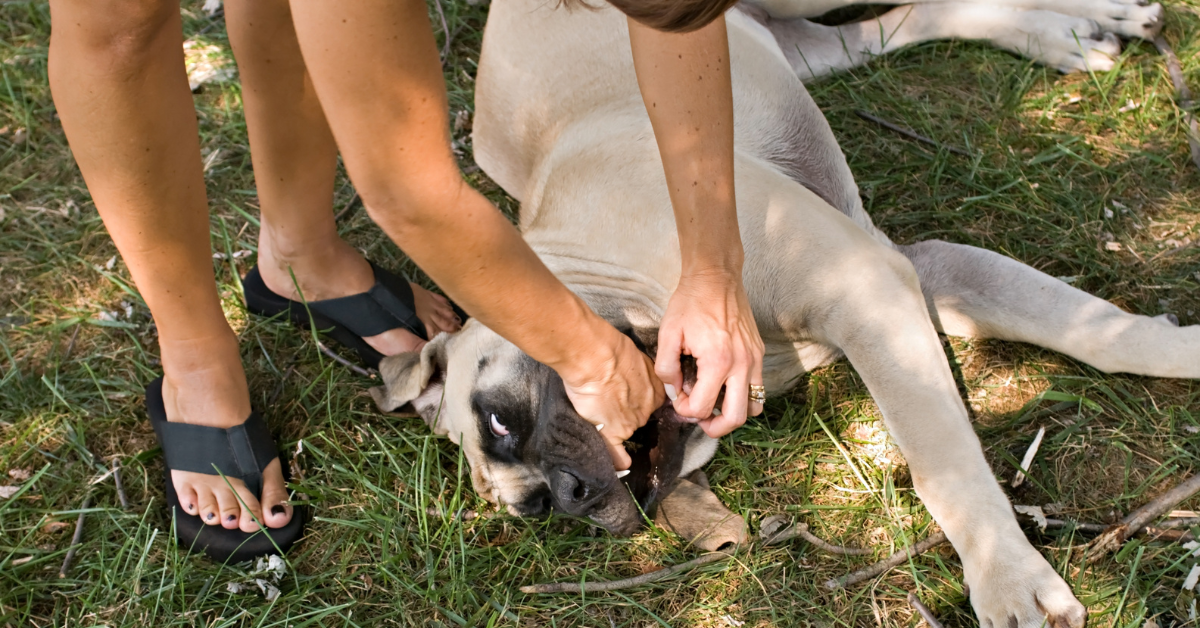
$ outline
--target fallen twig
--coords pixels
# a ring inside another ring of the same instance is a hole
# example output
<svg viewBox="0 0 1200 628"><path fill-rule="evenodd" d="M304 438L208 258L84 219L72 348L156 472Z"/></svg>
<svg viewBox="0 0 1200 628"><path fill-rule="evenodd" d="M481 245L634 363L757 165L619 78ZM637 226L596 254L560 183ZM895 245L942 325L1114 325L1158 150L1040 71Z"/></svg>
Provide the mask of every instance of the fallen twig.
<svg viewBox="0 0 1200 628"><path fill-rule="evenodd" d="M441 0L435 0L434 3L442 26L444 42L440 55L443 66L447 62L450 45L452 39L452 35L449 29L442 5Z"/></svg>
<svg viewBox="0 0 1200 628"><path fill-rule="evenodd" d="M855 110L855 114L861 118L879 125L916 141L924 143L940 149L944 149L952 153L968 157L974 157L973 154L963 149L943 144L919 134L914 131L887 121L864 111L860 110Z"/></svg>
<svg viewBox="0 0 1200 628"><path fill-rule="evenodd" d="M355 192L351 199L342 210L335 215L335 223L339 223L359 207L362 206L361 198L357 192Z"/></svg>
<svg viewBox="0 0 1200 628"><path fill-rule="evenodd" d="M1161 524L1159 527L1163 529L1188 528L1200 525L1200 518L1196 517L1186 517L1182 518L1177 518L1169 519Z"/></svg>
<svg viewBox="0 0 1200 628"><path fill-rule="evenodd" d="M1200 126L1195 115L1190 111L1193 104L1192 95L1185 81L1180 63L1172 48L1163 36L1159 35L1153 40L1158 51L1166 57L1167 68L1175 88L1179 107L1185 110L1185 131L1187 135L1192 159L1196 166L1200 169Z"/></svg>
<svg viewBox="0 0 1200 628"><path fill-rule="evenodd" d="M113 459L112 465L113 476L118 498L122 509L129 509L129 504L123 486L120 471L120 464L119 459Z"/></svg>
<svg viewBox="0 0 1200 628"><path fill-rule="evenodd" d="M733 555L721 552L713 552L683 563L637 576L620 580L601 582L569 582L547 583L523 586L519 590L528 594L569 592L574 593L585 593L615 590L634 587L658 581L680 573L689 571L697 567L729 559Z"/></svg>
<svg viewBox="0 0 1200 628"><path fill-rule="evenodd" d="M914 592L909 592L907 599L908 603L920 614L930 628L942 628L942 624L937 619L929 608L924 605L919 599Z"/></svg>
<svg viewBox="0 0 1200 628"><path fill-rule="evenodd" d="M1129 514L1119 523L1111 527L1089 544L1089 556L1103 555L1114 550L1135 534L1179 504L1200 492L1200 472L1190 477L1153 500Z"/></svg>
<svg viewBox="0 0 1200 628"><path fill-rule="evenodd" d="M834 545L819 538L809 532L807 524L801 523L785 529L772 535L762 543L766 545L771 545L783 542L799 536L809 543L828 553L840 555L868 555L872 553L871 549L859 548L853 548Z"/></svg>
<svg viewBox="0 0 1200 628"><path fill-rule="evenodd" d="M59 578L65 578L68 573L79 545L81 544L86 511L90 507L91 497L89 493L84 499L80 509L71 543L59 573Z"/></svg>
<svg viewBox="0 0 1200 628"><path fill-rule="evenodd" d="M825 582L825 587L831 589L837 589L861 582L879 575L902 563L910 558L921 554L948 541L944 532L939 531L920 541L893 554L887 558L862 569L837 579L831 579Z"/></svg>
<svg viewBox="0 0 1200 628"><path fill-rule="evenodd" d="M369 371L345 359L334 352L321 342L317 340L317 345L322 353L356 373L365 377L374 378L374 375Z"/></svg>
<svg viewBox="0 0 1200 628"><path fill-rule="evenodd" d="M62 357L60 358L59 363L66 363L69 359L72 353L81 326L80 324L76 324Z"/></svg>

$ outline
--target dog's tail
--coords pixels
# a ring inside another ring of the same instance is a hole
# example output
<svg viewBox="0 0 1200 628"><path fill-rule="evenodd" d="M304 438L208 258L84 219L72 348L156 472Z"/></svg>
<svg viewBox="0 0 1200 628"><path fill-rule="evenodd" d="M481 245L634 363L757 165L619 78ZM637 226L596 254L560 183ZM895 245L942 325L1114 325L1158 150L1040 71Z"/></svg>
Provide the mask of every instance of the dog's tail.
<svg viewBox="0 0 1200 628"><path fill-rule="evenodd" d="M914 264L930 311L938 330L953 336L989 338L1026 342L1058 351L1106 372L1124 372L1160 377L1200 378L1200 325L1181 327L1172 315L1152 317L1129 314L1110 303L1005 256L979 248L933 240L896 248Z"/></svg>

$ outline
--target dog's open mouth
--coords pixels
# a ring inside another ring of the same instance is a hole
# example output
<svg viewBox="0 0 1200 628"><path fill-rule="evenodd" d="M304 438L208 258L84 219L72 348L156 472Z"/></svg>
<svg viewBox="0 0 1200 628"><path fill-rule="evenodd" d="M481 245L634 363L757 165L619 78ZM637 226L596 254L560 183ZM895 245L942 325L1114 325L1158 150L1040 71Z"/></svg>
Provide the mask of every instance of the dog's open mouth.
<svg viewBox="0 0 1200 628"><path fill-rule="evenodd" d="M680 417L669 401L650 417L649 421L635 432L626 443L626 448L632 460L630 471L622 480L646 515L651 517L659 500L667 495L677 480L682 469L688 440L696 425Z"/></svg>

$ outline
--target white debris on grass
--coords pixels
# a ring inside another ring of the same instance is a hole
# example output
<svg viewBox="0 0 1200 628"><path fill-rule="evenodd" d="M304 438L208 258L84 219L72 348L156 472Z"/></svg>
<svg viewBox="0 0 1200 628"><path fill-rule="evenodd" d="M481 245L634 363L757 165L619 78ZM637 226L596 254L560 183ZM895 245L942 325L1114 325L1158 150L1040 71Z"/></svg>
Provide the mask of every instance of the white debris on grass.
<svg viewBox="0 0 1200 628"><path fill-rule="evenodd" d="M216 13L222 6L222 0L205 0L202 10L210 17L216 14Z"/></svg>
<svg viewBox="0 0 1200 628"><path fill-rule="evenodd" d="M1121 244L1117 242L1110 241L1105 243L1105 249L1109 251L1118 251L1122 250Z"/></svg>
<svg viewBox="0 0 1200 628"><path fill-rule="evenodd" d="M240 259L248 256L252 254L252 251L243 249L236 251L231 254L218 252L212 255L213 259L222 260L231 258L236 259Z"/></svg>
<svg viewBox="0 0 1200 628"><path fill-rule="evenodd" d="M1047 520L1045 514L1040 506L1019 505L1014 505L1014 509L1017 513L1024 514L1033 518L1035 522L1041 530L1045 530L1047 526Z"/></svg>
<svg viewBox="0 0 1200 628"><path fill-rule="evenodd" d="M1026 475L1039 449L1045 434L1045 427L1040 427L1032 443L1027 450L1020 465L1020 468L1010 484L1014 488L1019 487L1026 480ZM1044 527L1044 522L1040 527Z"/></svg>
<svg viewBox="0 0 1200 628"><path fill-rule="evenodd" d="M281 594L280 589L276 586L287 573L287 563L279 556L273 555L265 557L260 557L256 560L254 568L249 575L253 580L245 582L231 582L226 585L226 589L230 594L235 594L250 590L255 586L262 592L268 602L274 602Z"/></svg>
<svg viewBox="0 0 1200 628"><path fill-rule="evenodd" d="M183 45L185 57L185 63L190 89L194 91L203 85L210 83L218 83L232 80L236 75L236 67L230 63L228 57L221 48L215 45L206 45L194 40L188 40Z"/></svg>
<svg viewBox="0 0 1200 628"><path fill-rule="evenodd" d="M15 480L21 482L28 480L31 476L30 472L24 469L15 468L8 471L8 475Z"/></svg>
<svg viewBox="0 0 1200 628"><path fill-rule="evenodd" d="M255 579L254 582L264 594L267 601L272 602L278 598L280 594L280 590L272 584L262 579Z"/></svg>
<svg viewBox="0 0 1200 628"><path fill-rule="evenodd" d="M746 622L738 620L727 614L721 617L728 625L737 628L743 626Z"/></svg>
<svg viewBox="0 0 1200 628"><path fill-rule="evenodd" d="M1194 565L1183 582L1182 589L1188 591L1193 591L1195 588L1200 577L1200 565Z"/></svg>
<svg viewBox="0 0 1200 628"><path fill-rule="evenodd" d="M1140 107L1140 103L1136 102L1131 99L1127 99L1127 101L1125 105L1118 109L1118 112L1124 113L1130 111L1136 110Z"/></svg>
<svg viewBox="0 0 1200 628"><path fill-rule="evenodd" d="M0 486L0 499L6 499L10 498L17 493L21 489L17 486Z"/></svg>
<svg viewBox="0 0 1200 628"><path fill-rule="evenodd" d="M1200 542L1194 541L1189 541L1181 546L1186 550L1193 551L1192 556L1195 557L1200 558Z"/></svg>

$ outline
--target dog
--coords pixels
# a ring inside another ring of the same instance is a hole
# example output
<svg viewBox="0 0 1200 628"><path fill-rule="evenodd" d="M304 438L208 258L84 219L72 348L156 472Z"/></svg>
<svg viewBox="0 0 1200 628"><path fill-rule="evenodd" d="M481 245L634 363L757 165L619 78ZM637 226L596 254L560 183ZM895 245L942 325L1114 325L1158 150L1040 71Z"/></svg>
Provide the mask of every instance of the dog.
<svg viewBox="0 0 1200 628"><path fill-rule="evenodd" d="M1108 16L1097 28L1141 35L1161 17L1161 7L1107 0L999 0L911 5L850 27L823 27L799 17L842 4L761 0L727 13L735 112L737 206L745 252L744 281L765 346L764 381L770 395L785 392L805 372L845 356L858 372L880 409L888 431L908 462L915 489L960 556L973 608L983 626L1084 626L1087 612L1052 566L1029 544L984 457L937 334L1027 342L1058 351L1101 370L1171 378L1200 378L1200 326L1179 327L1167 318L1134 315L1007 257L979 248L932 240L903 246L892 243L864 211L853 176L826 120L803 86L801 79L861 61L846 31L907 33L907 38L988 33L1064 70L1094 62L1110 38L1085 36L1098 22L1047 11L1046 6ZM497 0L491 7L477 79L474 143L476 160L486 173L521 203L520 226L526 240L556 276L600 314L652 354L658 323L680 274L680 252L662 166L632 66L625 19L613 9L566 10L543 0ZM599 433L573 411L557 375L475 320L456 334L437 336L419 352L384 359L374 400L387 412L410 404L434 430L462 446L477 494L519 516L535 516L553 509L591 519L616 534L631 534L676 480L708 462L717 444L664 406L634 437L632 473L618 480ZM954 32L950 17L986 21L979 31ZM841 33L836 49L807 38L807 32ZM862 38L863 56L889 50L890 40L875 49ZM910 21L890 26L896 11L906 11Z"/></svg>

